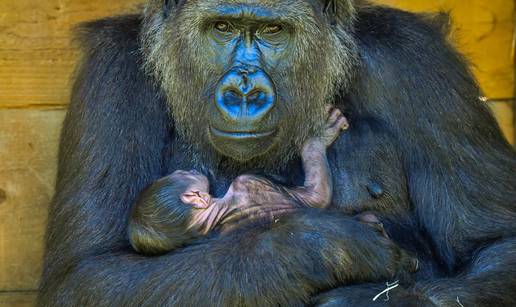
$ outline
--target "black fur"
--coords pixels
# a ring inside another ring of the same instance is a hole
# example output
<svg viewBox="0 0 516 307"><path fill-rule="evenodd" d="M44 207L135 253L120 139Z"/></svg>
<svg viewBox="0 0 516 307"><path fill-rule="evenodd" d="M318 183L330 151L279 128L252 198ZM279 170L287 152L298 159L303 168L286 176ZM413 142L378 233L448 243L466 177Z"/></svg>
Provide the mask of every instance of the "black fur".
<svg viewBox="0 0 516 307"><path fill-rule="evenodd" d="M248 229L227 237L213 238L160 257L146 258L131 251L126 231L130 207L144 187L176 169L189 169L189 158L174 149L181 148L167 115L164 97L153 81L140 70L142 61L138 39L140 16L127 16L92 23L83 28L83 39L86 56L79 73L68 115L63 128L57 190L50 213L44 273L38 302L40 306L176 305L180 306L235 305L260 306L305 304L317 293L339 287L350 271L372 266L385 271L383 258L391 257L388 243L370 229L339 213L310 210L283 220L271 229ZM350 213L363 207L377 211L394 241L419 255L421 268L414 287L392 291L389 303L381 299L375 304L392 306L434 304L474 306L515 306L516 281L516 154L503 137L493 117L479 98L480 92L464 61L446 42L440 28L413 14L380 7L360 8L355 33L361 52L361 70L351 92L336 98L335 103L344 110L352 126L349 132L339 139L329 153L335 184L334 209ZM314 304L372 306L372 297L386 287L383 283L357 285L332 291L314 298ZM214 191L224 191L236 174L229 173L224 178L210 178L210 182L219 182ZM381 185L384 193L380 198L372 197L367 188L372 181ZM298 165L283 179L295 184L301 172ZM355 266L346 265L346 253L359 263Z"/></svg>

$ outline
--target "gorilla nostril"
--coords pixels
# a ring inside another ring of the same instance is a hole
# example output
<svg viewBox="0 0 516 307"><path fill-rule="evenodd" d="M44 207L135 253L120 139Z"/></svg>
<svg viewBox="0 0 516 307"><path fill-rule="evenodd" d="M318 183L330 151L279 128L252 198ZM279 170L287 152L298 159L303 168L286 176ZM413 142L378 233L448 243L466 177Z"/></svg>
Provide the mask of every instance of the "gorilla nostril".
<svg viewBox="0 0 516 307"><path fill-rule="evenodd" d="M259 106L263 105L266 101L267 100L267 96L265 92L261 91L255 91L248 95L248 101L252 104Z"/></svg>
<svg viewBox="0 0 516 307"><path fill-rule="evenodd" d="M242 101L242 97L240 94L233 90L228 90L223 94L224 104L231 106L236 106L240 105Z"/></svg>

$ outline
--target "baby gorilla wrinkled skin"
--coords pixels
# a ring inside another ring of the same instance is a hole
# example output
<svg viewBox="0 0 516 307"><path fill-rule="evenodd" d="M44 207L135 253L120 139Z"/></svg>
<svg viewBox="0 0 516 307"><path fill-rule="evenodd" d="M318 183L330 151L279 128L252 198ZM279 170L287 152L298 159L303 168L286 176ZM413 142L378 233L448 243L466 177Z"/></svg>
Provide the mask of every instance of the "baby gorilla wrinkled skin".
<svg viewBox="0 0 516 307"><path fill-rule="evenodd" d="M309 139L303 146L301 153L305 175L305 181L303 186L294 188L288 188L278 185L263 177L252 175L241 175L233 181L228 191L223 198L210 200L209 197L203 200L194 198L184 202L198 206L204 203L212 203L204 212L195 212L193 221L194 225L204 224L204 231L208 231L221 224L223 230L234 228L242 223L256 222L261 220L268 221L273 221L283 214L291 212L302 206L317 208L327 208L330 204L332 193L331 173L329 167L325 150L339 137L341 131L347 129L349 125L346 119L342 114L340 110L328 108L329 116L325 126L320 136ZM200 190L201 195L207 195L206 190ZM205 180L199 177L199 181Z"/></svg>
<svg viewBox="0 0 516 307"><path fill-rule="evenodd" d="M321 135L308 140L303 147L301 154L305 176L304 186L289 188L278 185L263 177L251 175L243 175L236 178L223 198L215 199L209 193L209 180L197 171L185 171L179 170L149 188L149 192L159 195L154 198L143 197L144 201L137 201L129 225L129 235L133 246L137 251L147 254L157 254L167 252L185 245L215 229L223 233L250 223L269 222L277 221L283 214L290 213L303 206L323 209L329 207L332 196L332 188L331 175L326 154L327 149L349 125L340 110L328 107L328 119ZM358 216L361 221L381 228L377 219L371 214L363 214ZM163 195L178 195L178 199L168 199L155 192L164 189L172 189L178 193L163 193Z"/></svg>

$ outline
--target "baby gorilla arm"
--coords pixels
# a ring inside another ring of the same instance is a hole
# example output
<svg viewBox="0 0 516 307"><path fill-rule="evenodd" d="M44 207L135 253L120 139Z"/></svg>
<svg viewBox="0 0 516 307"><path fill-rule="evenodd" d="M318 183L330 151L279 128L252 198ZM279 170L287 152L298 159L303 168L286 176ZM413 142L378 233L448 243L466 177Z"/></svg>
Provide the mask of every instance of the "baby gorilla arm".
<svg viewBox="0 0 516 307"><path fill-rule="evenodd" d="M309 139L302 148L301 154L305 176L304 186L287 190L291 196L307 206L315 208L326 208L330 205L333 187L330 168L328 162L326 151L329 146L334 143L342 131L349 128L348 122L339 109L328 107L329 115L323 131L320 136Z"/></svg>

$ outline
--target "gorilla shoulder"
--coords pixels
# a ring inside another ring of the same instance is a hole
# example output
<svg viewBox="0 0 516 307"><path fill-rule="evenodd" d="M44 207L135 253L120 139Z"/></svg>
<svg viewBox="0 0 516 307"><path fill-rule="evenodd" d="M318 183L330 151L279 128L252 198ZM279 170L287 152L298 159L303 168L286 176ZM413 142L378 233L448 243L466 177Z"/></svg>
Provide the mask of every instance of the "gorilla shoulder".
<svg viewBox="0 0 516 307"><path fill-rule="evenodd" d="M76 39L80 44L81 48L88 53L103 51L104 52L121 52L121 48L125 49L129 48L133 49L138 47L138 39L141 28L143 18L141 14L133 14L129 15L122 15L86 22L81 24L75 29L76 35Z"/></svg>

